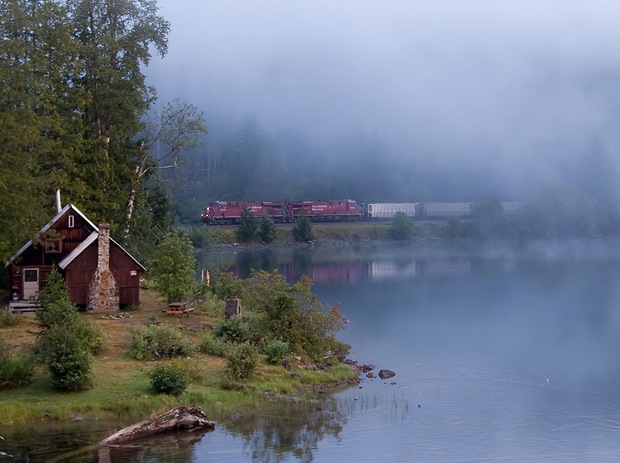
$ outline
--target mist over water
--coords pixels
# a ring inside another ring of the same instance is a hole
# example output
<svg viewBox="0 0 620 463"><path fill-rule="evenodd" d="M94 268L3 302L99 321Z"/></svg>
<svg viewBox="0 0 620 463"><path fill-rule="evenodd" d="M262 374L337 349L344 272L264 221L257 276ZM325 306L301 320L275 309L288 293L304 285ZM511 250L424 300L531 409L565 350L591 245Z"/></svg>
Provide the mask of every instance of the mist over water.
<svg viewBox="0 0 620 463"><path fill-rule="evenodd" d="M300 265L316 276L314 290L325 304L342 303L341 309L350 323L339 337L352 345L351 358L377 367L396 370L397 376L387 381L365 378L359 387L335 394L348 418L338 439L326 437L315 450L315 461L338 461L345 457L357 461L524 461L585 462L615 461L619 453L620 405L620 292L616 286L620 273L620 241L542 241L517 244L492 243L422 247L406 245L332 249L301 252L285 251L271 262L292 277ZM257 263L255 256L237 254L237 271Z"/></svg>

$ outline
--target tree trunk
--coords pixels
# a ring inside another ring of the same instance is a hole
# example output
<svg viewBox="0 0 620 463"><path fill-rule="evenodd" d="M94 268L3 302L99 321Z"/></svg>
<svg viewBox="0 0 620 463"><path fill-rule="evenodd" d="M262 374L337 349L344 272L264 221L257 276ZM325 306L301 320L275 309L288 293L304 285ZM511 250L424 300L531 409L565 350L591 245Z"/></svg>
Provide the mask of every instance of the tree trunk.
<svg viewBox="0 0 620 463"><path fill-rule="evenodd" d="M180 406L123 429L101 441L99 445L113 445L120 444L137 439L161 433L180 430L194 431L200 429L215 430L215 423L207 420L204 412L200 407L190 406Z"/></svg>

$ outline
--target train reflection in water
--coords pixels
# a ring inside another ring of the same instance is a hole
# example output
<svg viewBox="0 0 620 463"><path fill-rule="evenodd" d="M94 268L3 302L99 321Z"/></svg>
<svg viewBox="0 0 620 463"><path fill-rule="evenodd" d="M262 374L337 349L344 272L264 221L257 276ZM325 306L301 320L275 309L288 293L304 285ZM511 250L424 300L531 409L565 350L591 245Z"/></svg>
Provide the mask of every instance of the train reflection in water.
<svg viewBox="0 0 620 463"><path fill-rule="evenodd" d="M247 277L255 270L278 270L291 283L299 280L302 275L307 275L316 284L335 282L353 284L370 281L405 280L446 276L469 275L471 271L471 259L467 256L452 257L440 256L377 258L360 257L352 255L335 262L331 260L334 254L322 249L313 250L303 249L302 250L274 251L242 251L234 253L210 252L198 256L204 274L206 269L212 274L214 270L225 269L241 277Z"/></svg>

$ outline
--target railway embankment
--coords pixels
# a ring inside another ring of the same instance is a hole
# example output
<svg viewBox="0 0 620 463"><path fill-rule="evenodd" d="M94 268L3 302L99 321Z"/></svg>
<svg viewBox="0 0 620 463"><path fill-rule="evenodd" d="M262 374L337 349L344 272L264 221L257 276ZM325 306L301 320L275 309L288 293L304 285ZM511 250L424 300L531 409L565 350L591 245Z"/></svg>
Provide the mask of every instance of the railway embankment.
<svg viewBox="0 0 620 463"><path fill-rule="evenodd" d="M391 221L379 222L320 223L312 223L312 239L308 241L295 241L293 234L293 227L289 226L278 227L272 241L268 242L261 241L258 237L252 241L242 242L236 235L236 227L232 226L226 228L214 226L190 227L182 227L189 236L196 248L205 249L240 249L255 250L277 248L342 246L359 243L365 243L395 241L390 235ZM441 241L447 239L446 233L448 222L413 222L410 235L405 240L426 243Z"/></svg>

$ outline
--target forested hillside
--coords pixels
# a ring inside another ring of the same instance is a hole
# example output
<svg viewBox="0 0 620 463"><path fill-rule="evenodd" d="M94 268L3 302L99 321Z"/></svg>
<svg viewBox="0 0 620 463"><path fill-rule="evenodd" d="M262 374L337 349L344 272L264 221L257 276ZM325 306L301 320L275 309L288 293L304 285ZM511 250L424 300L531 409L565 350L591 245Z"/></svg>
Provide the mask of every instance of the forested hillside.
<svg viewBox="0 0 620 463"><path fill-rule="evenodd" d="M421 142L398 144L387 133L342 125L323 133L304 131L296 124L274 126L254 115L202 114L210 108L195 105L202 94L185 95L190 101L157 101L157 90L148 84L148 63L166 55L170 25L159 13L156 0L3 0L0 6L0 258L6 260L55 215L54 193L60 189L63 203L72 202L94 222L111 222L113 236L140 259L142 250L151 247L174 222L194 223L208 200L352 199L362 202L529 200L537 217L550 218L554 213L595 224L587 229L610 231L619 229L620 208L615 200L617 188L617 163L610 148L594 140L575 162L562 160L553 171L533 164L526 177L512 175L511 164L489 162L495 149L458 145L440 149ZM290 120L302 120L303 108L290 113ZM565 149L561 146L539 147L541 153ZM202 63L207 57L195 56Z"/></svg>
<svg viewBox="0 0 620 463"><path fill-rule="evenodd" d="M163 105L159 115L148 113L156 99L156 90L147 85L142 71L154 54L166 55L169 23L158 14L156 2L149 0L134 0L93 2L88 0L7 0L0 2L0 85L0 257L4 260L37 231L55 214L54 191L61 190L63 203L72 202L93 220L111 222L114 235L128 242L151 235L154 229L169 227L172 221L167 195L161 185L159 172L164 168L175 167L181 151L197 144L199 133L206 133L203 115L194 106L176 101Z"/></svg>

